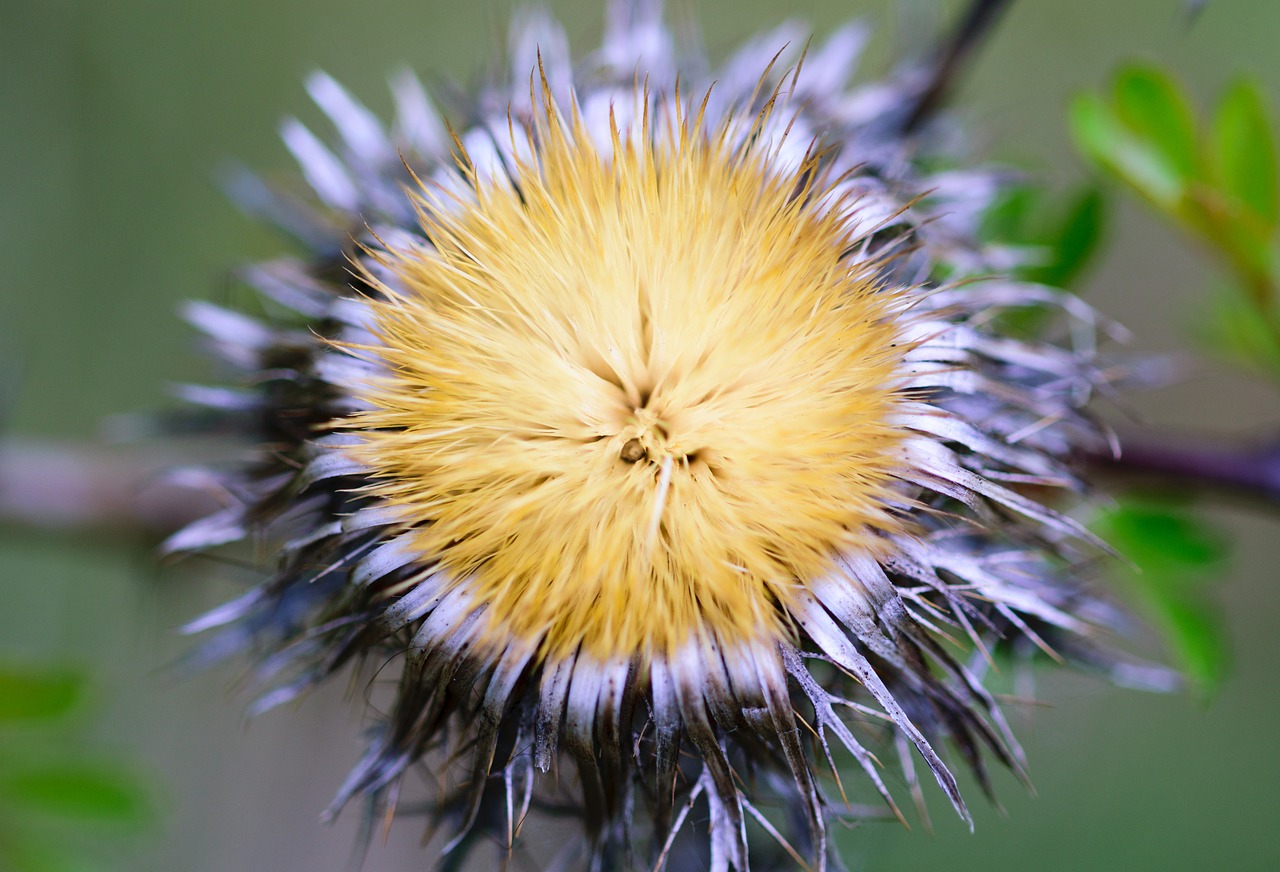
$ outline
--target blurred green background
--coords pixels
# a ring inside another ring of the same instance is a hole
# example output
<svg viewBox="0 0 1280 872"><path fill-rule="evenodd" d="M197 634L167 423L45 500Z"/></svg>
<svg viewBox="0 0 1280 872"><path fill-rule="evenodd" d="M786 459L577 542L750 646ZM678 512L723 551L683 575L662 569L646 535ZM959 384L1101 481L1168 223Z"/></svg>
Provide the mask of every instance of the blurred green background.
<svg viewBox="0 0 1280 872"><path fill-rule="evenodd" d="M291 164L274 131L284 114L317 121L300 84L307 72L323 67L379 111L389 108L384 76L406 63L432 81L474 81L501 50L509 3L423 0L223 0L211 4L159 0L3 0L0 10L0 408L6 437L94 439L106 415L164 405L166 384L209 372L174 313L179 300L222 295L230 266L280 251L285 243L241 217L212 183L215 168L230 159L286 173ZM88 664L97 686L86 734L110 759L133 760L152 786L161 812L149 833L94 847L95 868L196 872L347 869L356 815L322 828L317 816L357 754L360 718L337 685L246 725L234 666L189 678L167 667L188 645L171 630L235 590L209 574L157 569L146 543L0 528L0 657ZM1003 817L972 791L977 833L966 833L931 790L936 834L871 823L846 836L850 869L1049 870L1280 869L1280 755L1275 746L1280 710L1280 591L1275 572L1280 517L1217 502L1213 514L1238 540L1236 562L1219 587L1233 648L1233 672L1212 703L1120 691L1081 676L1049 674L1040 686L1043 708L1014 714L1039 795L1032 798L1010 778L999 779ZM1137 56L1167 64L1206 101L1236 72L1251 71L1280 95L1280 4L1267 0L1210 3L1192 25L1177 0L1082 0L1017 3L966 81L960 99L980 153L1068 183L1080 176L1062 120L1071 93L1100 84L1117 61ZM1140 350L1183 348L1200 299L1215 278L1188 247L1135 208L1122 204L1106 250L1087 287L1090 301L1132 327ZM714 56L789 15L806 19L819 36L850 17L867 17L878 33L863 71L873 72L959 4L807 1L787 4L687 0L673 14L697 25ZM1134 398L1126 414L1156 426L1260 436L1280 418L1272 393L1207 362L1179 387ZM368 872L425 868L416 823L404 823L367 860ZM579 53L593 46L601 27L596 0L552 3Z"/></svg>

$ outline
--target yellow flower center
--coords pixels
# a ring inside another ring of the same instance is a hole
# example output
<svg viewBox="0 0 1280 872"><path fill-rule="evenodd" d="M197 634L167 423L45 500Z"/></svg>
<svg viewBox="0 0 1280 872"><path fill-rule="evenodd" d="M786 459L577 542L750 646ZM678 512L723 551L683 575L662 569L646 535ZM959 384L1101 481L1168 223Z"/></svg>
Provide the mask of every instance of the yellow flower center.
<svg viewBox="0 0 1280 872"><path fill-rule="evenodd" d="M786 633L785 608L793 590L828 572L839 551L875 548L876 531L894 527L885 504L898 434L889 421L897 402L895 375L902 358L895 293L878 286L839 203L829 203L813 163L790 175L778 173L767 160L675 113L667 132L601 154L578 124L565 131L551 107L529 158L496 181L477 180L474 198L429 191L421 196L422 223L431 245L379 255L395 276L386 301L371 301L384 373L360 392L373 408L355 422L362 439L353 452L374 474L368 491L401 512L423 557L484 605L480 642L501 651L514 639L538 644L545 656L569 656L575 649L602 659L668 653L694 638L749 642Z"/></svg>

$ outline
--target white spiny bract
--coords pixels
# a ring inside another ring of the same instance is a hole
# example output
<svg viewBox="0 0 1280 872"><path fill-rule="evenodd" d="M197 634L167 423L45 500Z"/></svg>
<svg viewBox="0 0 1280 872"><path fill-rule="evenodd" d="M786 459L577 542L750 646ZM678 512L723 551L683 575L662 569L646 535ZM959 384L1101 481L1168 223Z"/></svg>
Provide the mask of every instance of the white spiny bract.
<svg viewBox="0 0 1280 872"><path fill-rule="evenodd" d="M1096 360L1092 312L1066 294L993 277L1001 263L976 240L978 219L1000 187L993 172L925 171L945 164L928 131L902 132L920 82L908 72L866 88L847 84L865 33L853 26L808 49L789 29L758 38L714 72L697 52L678 52L653 3L614 2L601 49L573 67L559 26L535 13L513 27L509 77L441 115L412 74L395 78L396 119L389 129L330 78L317 73L307 88L338 131L332 144L292 120L281 131L311 191L298 200L242 174L232 184L243 204L296 235L309 253L247 269L266 313L253 316L197 302L187 315L243 380L237 389L190 388L187 397L235 423L260 446L257 462L219 475L228 507L175 535L167 547L186 552L248 538L277 543L280 557L268 581L190 627L221 630L208 654L265 649L263 707L290 698L354 659L403 657L395 700L333 806L363 795L376 815L393 810L412 766L437 769L432 821L453 833L444 855L456 860L488 838L504 853L547 807L574 809L582 832L556 862L590 868L736 869L839 865L828 834L833 819L866 817L868 789L901 816L871 749L893 749L919 803L913 760L922 759L961 817L969 817L943 756L949 744L985 783L984 753L1022 773L1023 757L983 680L997 649L1028 659L1035 648L1106 669L1131 684L1150 675L1109 655L1093 638L1115 616L1077 580L1096 547L1082 527L1032 496L1081 491L1068 457L1103 440L1081 408L1109 378ZM1000 311L1032 305L1057 310L1066 344L1000 336ZM846 754L866 778L839 778Z"/></svg>

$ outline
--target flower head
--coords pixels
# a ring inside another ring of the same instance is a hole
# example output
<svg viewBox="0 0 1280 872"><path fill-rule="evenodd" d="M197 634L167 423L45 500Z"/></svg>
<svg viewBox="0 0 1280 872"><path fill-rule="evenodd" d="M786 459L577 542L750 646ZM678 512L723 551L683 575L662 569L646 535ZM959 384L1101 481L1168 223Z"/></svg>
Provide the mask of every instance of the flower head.
<svg viewBox="0 0 1280 872"><path fill-rule="evenodd" d="M516 29L512 82L480 92L451 141L414 78L397 81L398 122L390 133L328 77L313 78L311 92L339 129L341 156L293 121L283 131L318 201L302 213L246 175L240 196L304 238L313 256L255 267L247 277L279 309L260 319L198 303L190 317L249 378L243 391L191 389L190 397L248 422L264 445L258 462L223 475L229 507L175 536L178 551L261 534L284 544L272 578L195 626L231 625L212 645L221 652L251 641L277 649L263 672L299 671L265 699L274 704L364 654L404 655L396 701L335 805L359 793L393 809L407 769L425 758L443 772L435 816L453 826L452 851L490 834L509 845L529 811L567 799L582 817L582 858L652 867L682 852L706 853L713 869L747 869L765 834L791 856L824 866L829 819L853 812L835 753L849 754L887 805L898 811L868 745L891 735L908 770L917 754L962 815L968 815L941 753L948 740L981 776L981 750L1019 770L1022 757L981 677L992 646L1038 647L1108 663L1088 641L1109 613L1072 579L1091 546L1083 527L1020 492L1022 485L1075 489L1069 451L1101 438L1081 408L1105 376L1094 360L1090 311L1063 294L982 276L996 265L974 237L974 221L996 186L986 172L924 174L920 142L901 132L913 77L845 91L860 31L846 29L794 67L782 36L748 47L709 85L678 84L673 42L651 5L616 3L603 49L575 77L554 24L537 16ZM1073 325L1073 347L999 336L992 312L1024 305L1055 305ZM695 806L705 838L688 839Z"/></svg>
<svg viewBox="0 0 1280 872"><path fill-rule="evenodd" d="M399 516L407 547L485 606L475 644L499 652L514 640L530 642L546 656L648 661L700 638L768 642L786 637L785 605L805 580L829 574L841 552L883 552L882 532L902 526L890 511L901 434L895 423L906 350L904 293L879 287L872 258L852 256L862 242L837 195L826 198L818 159L778 174L752 146L683 116L679 105L653 107L668 133L644 132L610 151L601 155L581 120L566 123L550 101L508 174L474 182L471 197L419 194L424 242L377 255L388 281L372 280L381 294L368 302L374 342L355 350L374 363L367 381L349 387L370 406L342 426L358 440L348 451L372 476L363 492Z"/></svg>

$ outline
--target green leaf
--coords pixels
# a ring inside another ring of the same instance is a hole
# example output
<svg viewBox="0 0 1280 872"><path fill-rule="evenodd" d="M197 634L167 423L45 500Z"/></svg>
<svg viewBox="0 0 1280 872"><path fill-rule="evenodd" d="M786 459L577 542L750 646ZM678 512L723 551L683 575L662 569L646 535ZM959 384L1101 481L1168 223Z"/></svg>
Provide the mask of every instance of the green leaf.
<svg viewBox="0 0 1280 872"><path fill-rule="evenodd" d="M1028 241L1032 215L1036 212L1043 193L1041 189L1029 186L1021 186L1008 189L984 215L980 234L983 239L1017 243Z"/></svg>
<svg viewBox="0 0 1280 872"><path fill-rule="evenodd" d="M1121 69L1115 76L1113 91L1117 115L1126 127L1165 161L1168 167L1181 179L1188 180L1199 175L1199 158L1195 117L1189 102L1176 82L1164 71L1150 65L1132 65Z"/></svg>
<svg viewBox="0 0 1280 872"><path fill-rule="evenodd" d="M63 669L39 669L0 665L0 723L31 720L47 720L63 716L73 709L82 698L85 684L83 676L79 672Z"/></svg>
<svg viewBox="0 0 1280 872"><path fill-rule="evenodd" d="M1246 79L1239 79L1229 87L1218 107L1211 131L1214 161L1224 192L1246 207L1270 230L1276 228L1280 215L1280 197L1277 192L1276 145L1264 96L1256 83Z"/></svg>
<svg viewBox="0 0 1280 872"><path fill-rule="evenodd" d="M1110 541L1119 551L1145 571L1165 574L1186 570L1198 570L1220 566L1225 561L1228 551L1227 541L1211 527L1189 513L1176 507L1129 498L1107 514L1106 529Z"/></svg>
<svg viewBox="0 0 1280 872"><path fill-rule="evenodd" d="M1222 573L1230 549L1224 536L1183 507L1130 497L1095 521L1095 530L1134 564L1135 569L1125 573L1132 588L1144 602L1186 675L1204 693L1211 693L1220 682L1228 664L1225 636L1218 608L1206 594L1205 585Z"/></svg>
<svg viewBox="0 0 1280 872"><path fill-rule="evenodd" d="M1160 211L1214 249L1262 309L1268 307L1275 292L1277 269L1273 238L1280 210L1277 200L1276 147L1260 90L1247 83L1238 83L1224 96L1212 129L1203 135L1181 87L1166 73L1152 66L1132 65L1116 73L1107 99L1098 94L1083 94L1073 101L1068 119L1081 154L1134 189Z"/></svg>
<svg viewBox="0 0 1280 872"><path fill-rule="evenodd" d="M1068 287L1080 274L1098 248L1105 226L1105 202L1099 189L1092 187L1080 193L1068 209L1053 241L1051 262L1036 274L1035 280L1057 287Z"/></svg>
<svg viewBox="0 0 1280 872"><path fill-rule="evenodd" d="M1078 147L1087 157L1099 162L1108 162L1117 140L1125 135L1125 131L1115 118L1109 105L1095 93L1080 93L1072 100L1068 109L1068 125Z"/></svg>
<svg viewBox="0 0 1280 872"><path fill-rule="evenodd" d="M1232 290L1214 295L1207 315L1199 323L1200 338L1217 353L1229 361L1255 371L1280 384L1280 325L1274 316L1269 317L1239 291Z"/></svg>
<svg viewBox="0 0 1280 872"><path fill-rule="evenodd" d="M1171 595L1168 591L1159 591L1151 598L1159 620L1172 649L1187 676L1202 694L1211 694L1221 683L1229 664L1224 623L1218 607L1203 598Z"/></svg>
<svg viewBox="0 0 1280 872"><path fill-rule="evenodd" d="M30 838L20 841L10 837L0 844L0 868L10 872L77 872L85 867L75 862L57 847L47 844L47 840L43 839L38 842Z"/></svg>
<svg viewBox="0 0 1280 872"><path fill-rule="evenodd" d="M121 770L88 765L55 764L32 768L9 775L0 782L0 795L11 805L30 811L63 817L87 819L114 824L138 824L149 818L150 810L145 791L135 777Z"/></svg>
<svg viewBox="0 0 1280 872"><path fill-rule="evenodd" d="M1134 188L1161 210L1176 216L1180 215L1185 187L1184 175L1161 150L1136 135L1097 94L1080 94L1072 101L1069 111L1069 126L1079 149L1087 157Z"/></svg>

